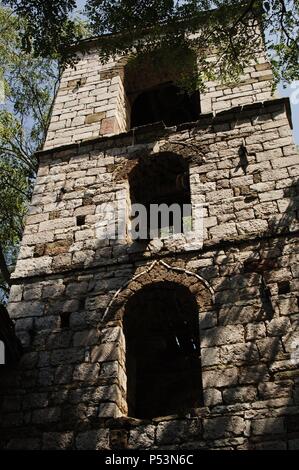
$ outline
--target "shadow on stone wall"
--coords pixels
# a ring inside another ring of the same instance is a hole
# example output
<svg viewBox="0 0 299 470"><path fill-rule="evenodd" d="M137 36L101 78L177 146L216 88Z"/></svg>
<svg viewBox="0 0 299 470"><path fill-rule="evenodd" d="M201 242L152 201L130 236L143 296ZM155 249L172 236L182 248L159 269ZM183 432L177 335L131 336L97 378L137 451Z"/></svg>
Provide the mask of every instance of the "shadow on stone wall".
<svg viewBox="0 0 299 470"><path fill-rule="evenodd" d="M298 182L285 190L285 196L290 200L284 213L279 217L269 215L269 233L258 239L219 243L214 252L214 265L192 268L192 262L201 260L201 254L196 258L190 254L165 255L165 260L174 267L193 271L215 289L215 304L201 309L201 338L206 349L219 351L220 363L203 364L205 388L219 392L205 396L206 406L181 415L147 421L127 418L110 419L120 411L118 405L125 407L123 384L125 348L121 334L121 317L110 317L100 322L112 297L107 294L107 289L115 293L121 288L118 298L119 307L124 306L128 298L128 291L124 293L124 286L133 292L141 286L133 279L143 262L141 242L135 242L129 261L120 269L102 270L98 276L88 269L82 274L66 273L64 281L59 281L59 275L51 275L40 288L36 283L28 284L26 291L34 316L17 322L17 329L25 345L25 353L19 365L6 371L1 378L0 388L5 392L1 402L4 413L1 422L0 445L16 447L23 435L29 435L27 445L31 448L73 448L76 440L76 448L103 448L150 447L187 449L198 448L287 448L287 431L292 442L298 439L298 391L295 386L299 371L290 362L291 325L296 325L296 316L289 316L294 300L297 306L297 297L291 296L296 287L289 269L295 251L289 241L292 230L297 230L296 219L298 212ZM236 335L243 329L246 341L223 344L219 338L223 334ZM215 372L220 364L222 385L215 383ZM42 292L46 308L37 313ZM61 318L65 315L69 320L61 330ZM202 256L213 249L212 245L202 250ZM179 281L179 275L174 273L173 280ZM153 276L150 282L157 282L157 277Z"/></svg>

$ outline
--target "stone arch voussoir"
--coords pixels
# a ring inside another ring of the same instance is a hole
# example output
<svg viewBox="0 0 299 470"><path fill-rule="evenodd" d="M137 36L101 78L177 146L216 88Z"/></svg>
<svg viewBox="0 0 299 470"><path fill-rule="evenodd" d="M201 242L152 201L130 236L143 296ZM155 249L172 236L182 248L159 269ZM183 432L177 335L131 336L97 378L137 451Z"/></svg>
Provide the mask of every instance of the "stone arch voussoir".
<svg viewBox="0 0 299 470"><path fill-rule="evenodd" d="M163 261L155 261L133 277L120 288L114 295L107 307L104 314L103 321L121 320L125 309L125 305L132 295L142 288L157 282L169 281L179 284L188 288L195 297L198 305L199 312L205 312L213 309L214 299L214 292L208 281L195 273L182 268L169 265Z"/></svg>

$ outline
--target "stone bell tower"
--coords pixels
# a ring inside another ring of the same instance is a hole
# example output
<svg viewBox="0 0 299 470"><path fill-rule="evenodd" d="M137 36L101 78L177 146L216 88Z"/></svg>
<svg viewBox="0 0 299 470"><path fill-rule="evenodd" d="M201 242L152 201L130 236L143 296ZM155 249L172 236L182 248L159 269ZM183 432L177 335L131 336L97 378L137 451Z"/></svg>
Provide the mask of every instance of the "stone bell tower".
<svg viewBox="0 0 299 470"><path fill-rule="evenodd" d="M259 56L256 63L246 69L238 85L230 87L215 81L206 83L206 93L189 95L180 90L169 70L155 69L150 62L135 71L121 62L100 63L97 53L97 40L82 42L78 50L78 63L64 72L56 99L45 147L39 154L39 169L11 290L9 311L23 346L22 359L13 366L1 366L0 401L1 412L0 447L7 449L119 449L123 448L164 449L298 449L299 422L298 365L295 354L299 344L298 325L298 157L292 140L290 107L287 99L271 97L272 72L264 53ZM153 236L146 221L145 237L132 237L132 207L134 203L149 209L154 204L189 206L191 211L181 216L178 229L174 230L174 221L159 219Z"/></svg>

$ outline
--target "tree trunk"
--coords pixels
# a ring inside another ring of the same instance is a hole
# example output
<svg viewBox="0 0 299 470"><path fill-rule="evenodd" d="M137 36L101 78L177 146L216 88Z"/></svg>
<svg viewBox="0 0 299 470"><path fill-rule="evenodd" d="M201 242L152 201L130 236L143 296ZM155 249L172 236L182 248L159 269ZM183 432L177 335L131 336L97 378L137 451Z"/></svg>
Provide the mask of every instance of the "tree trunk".
<svg viewBox="0 0 299 470"><path fill-rule="evenodd" d="M6 261L2 248L1 243L0 246L0 270L6 283L10 286L11 286L11 277Z"/></svg>

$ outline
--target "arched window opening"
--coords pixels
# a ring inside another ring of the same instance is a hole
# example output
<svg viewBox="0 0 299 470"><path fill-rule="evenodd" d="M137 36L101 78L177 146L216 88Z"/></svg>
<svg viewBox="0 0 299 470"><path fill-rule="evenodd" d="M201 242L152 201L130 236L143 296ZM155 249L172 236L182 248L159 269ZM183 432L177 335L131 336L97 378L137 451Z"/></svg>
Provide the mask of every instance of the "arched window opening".
<svg viewBox="0 0 299 470"><path fill-rule="evenodd" d="M191 198L189 176L189 166L187 161L179 155L165 152L139 160L139 162L129 175L130 194L131 204L139 204L145 207L147 216L146 225L146 238L153 238L176 233L183 233L192 228L191 215ZM153 215L153 207L161 206L161 204L165 204L169 210L169 217L163 217L159 210L156 219Z"/></svg>
<svg viewBox="0 0 299 470"><path fill-rule="evenodd" d="M184 286L169 281L154 283L141 289L132 296L127 303L123 322L126 341L127 402L129 416L146 419L184 412L203 405L202 393L200 348L197 304L194 295Z"/></svg>
<svg viewBox="0 0 299 470"><path fill-rule="evenodd" d="M182 123L196 121L199 116L198 107L199 109L199 100L198 93L194 93L190 95L185 91L171 83L163 83L140 93L134 101L131 108L131 128L133 128L148 124L162 121L168 127L174 126Z"/></svg>
<svg viewBox="0 0 299 470"><path fill-rule="evenodd" d="M166 47L149 52L141 53L133 59L129 60L125 68L124 80L125 90L130 118L128 124L128 128L133 128L161 121L168 127L187 122L192 122L198 120L200 113L200 97L197 89L198 79L198 70L196 53L183 45L177 48Z"/></svg>

